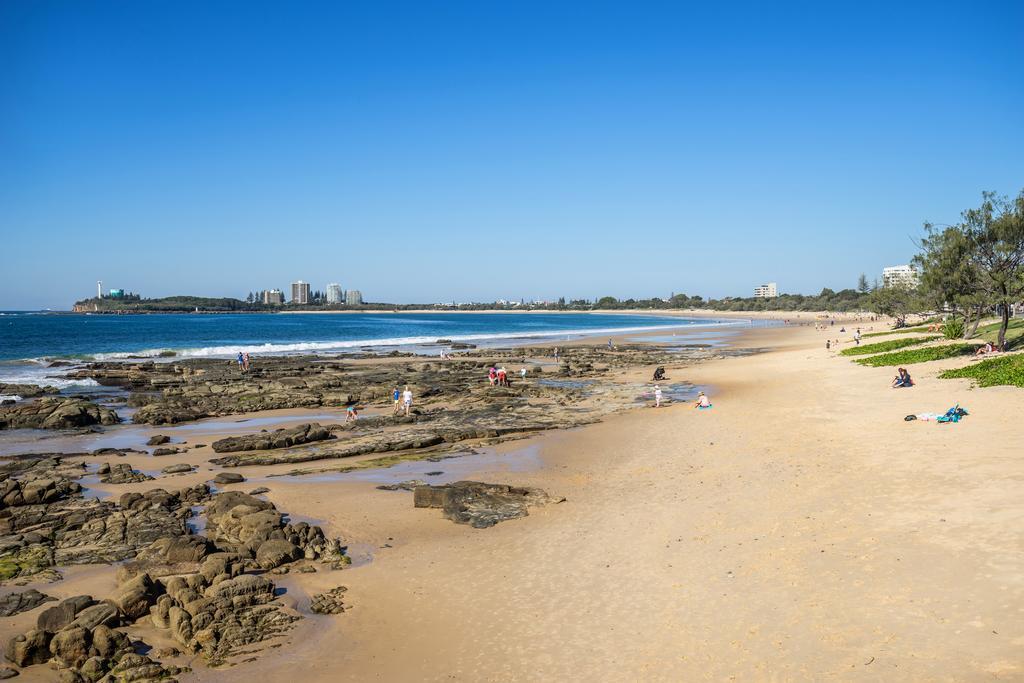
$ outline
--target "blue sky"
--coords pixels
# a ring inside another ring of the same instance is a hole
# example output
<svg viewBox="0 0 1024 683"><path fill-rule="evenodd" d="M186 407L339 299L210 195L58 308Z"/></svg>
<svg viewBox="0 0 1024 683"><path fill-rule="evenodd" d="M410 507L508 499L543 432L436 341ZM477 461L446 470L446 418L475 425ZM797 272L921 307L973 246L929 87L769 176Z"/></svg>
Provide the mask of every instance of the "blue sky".
<svg viewBox="0 0 1024 683"><path fill-rule="evenodd" d="M95 280L155 297L178 293L237 296L303 279L319 288L336 281L378 302L689 294L746 296L757 283L774 280L788 293L854 286L858 275L909 259L922 221L952 222L986 190L1015 193L1024 187L1024 3L672 3L446 3L60 2L7 0L0 7L0 218L0 308L66 307L95 290Z"/></svg>

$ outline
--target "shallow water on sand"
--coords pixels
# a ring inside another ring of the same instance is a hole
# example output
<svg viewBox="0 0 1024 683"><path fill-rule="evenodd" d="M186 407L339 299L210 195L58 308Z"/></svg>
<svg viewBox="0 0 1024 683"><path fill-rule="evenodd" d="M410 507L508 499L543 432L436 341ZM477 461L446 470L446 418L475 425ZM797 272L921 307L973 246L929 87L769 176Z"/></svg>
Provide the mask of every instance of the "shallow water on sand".
<svg viewBox="0 0 1024 683"><path fill-rule="evenodd" d="M263 482L269 485L283 480L314 483L331 482L363 482L381 485L395 484L412 479L421 479L431 484L443 484L461 480L483 471L498 473L532 472L540 469L543 463L539 444L532 444L518 449L503 453L488 449L473 453L442 456L428 459L402 462L387 468L372 468L347 472L327 472L305 475L287 475L250 479L249 482Z"/></svg>

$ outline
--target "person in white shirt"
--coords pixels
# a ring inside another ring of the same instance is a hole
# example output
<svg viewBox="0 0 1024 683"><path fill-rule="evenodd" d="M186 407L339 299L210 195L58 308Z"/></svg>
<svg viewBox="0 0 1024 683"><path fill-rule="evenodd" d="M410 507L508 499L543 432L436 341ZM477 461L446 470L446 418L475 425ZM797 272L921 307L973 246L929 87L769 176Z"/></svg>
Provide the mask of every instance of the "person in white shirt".
<svg viewBox="0 0 1024 683"><path fill-rule="evenodd" d="M701 409L711 408L711 404L706 394L702 391L699 393L695 407Z"/></svg>
<svg viewBox="0 0 1024 683"><path fill-rule="evenodd" d="M403 398L404 412L405 416L409 416L413 397L412 392L407 385L403 393Z"/></svg>
<svg viewBox="0 0 1024 683"><path fill-rule="evenodd" d="M656 385L654 391L654 395L656 404L655 407L660 407L662 399L663 394L660 386Z"/></svg>

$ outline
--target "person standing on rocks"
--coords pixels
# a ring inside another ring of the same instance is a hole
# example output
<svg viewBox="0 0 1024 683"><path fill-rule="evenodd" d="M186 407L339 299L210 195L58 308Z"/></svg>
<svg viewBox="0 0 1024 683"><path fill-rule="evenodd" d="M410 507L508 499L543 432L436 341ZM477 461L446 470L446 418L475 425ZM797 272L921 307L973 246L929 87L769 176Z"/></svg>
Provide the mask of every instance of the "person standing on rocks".
<svg viewBox="0 0 1024 683"><path fill-rule="evenodd" d="M397 415L399 414L401 407L401 392L397 386L393 389L393 394L392 396L394 404L394 414Z"/></svg>
<svg viewBox="0 0 1024 683"><path fill-rule="evenodd" d="M243 356L243 370L248 373L250 369L250 357L247 351Z"/></svg>
<svg viewBox="0 0 1024 683"><path fill-rule="evenodd" d="M405 416L409 416L411 408L413 396L411 391L407 384L406 386L403 395L404 412Z"/></svg>
<svg viewBox="0 0 1024 683"><path fill-rule="evenodd" d="M244 363L244 358L242 352L238 352L237 357L237 361L240 371L245 372Z"/></svg>
<svg viewBox="0 0 1024 683"><path fill-rule="evenodd" d="M488 370L488 377L490 385L493 386L495 385L497 378L497 370L495 366L491 365Z"/></svg>

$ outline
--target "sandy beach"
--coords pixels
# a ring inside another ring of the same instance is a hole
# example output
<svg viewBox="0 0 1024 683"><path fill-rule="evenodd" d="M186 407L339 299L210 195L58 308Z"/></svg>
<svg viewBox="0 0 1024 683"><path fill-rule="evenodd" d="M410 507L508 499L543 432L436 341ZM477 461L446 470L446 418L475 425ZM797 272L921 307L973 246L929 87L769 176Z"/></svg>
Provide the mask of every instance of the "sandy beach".
<svg viewBox="0 0 1024 683"><path fill-rule="evenodd" d="M765 352L666 370L671 378L708 387L714 409L696 412L691 402L614 414L598 424L498 445L491 456L457 465L466 479L540 487L566 502L532 509L529 516L482 530L450 523L436 510L413 509L411 493L379 491L375 482L318 478L260 479L281 469L247 467L239 491L269 481L267 498L296 518L309 518L349 543L356 561L350 569L282 577L285 602L301 612L313 593L345 584L347 612L333 616L306 615L275 649L262 650L257 661L213 671L197 661L181 681L281 680L487 680L1021 680L1024 639L1024 565L1019 418L1024 402L1016 388L971 389L967 382L935 379L937 371L965 360L931 363L916 372L917 387L903 391L889 389L890 368L864 368L824 348L825 333L806 325L746 330L735 345ZM110 574L77 570L67 580L38 587L57 597L110 590ZM903 421L908 413L943 411L958 401L972 414L958 425ZM3 637L23 630L35 619L32 611L4 621ZM160 459L162 465L212 456L201 449ZM177 480L184 487L210 476L202 469ZM24 680L48 680L43 666L23 671ZM116 487L117 491L152 489L152 482ZM635 369L633 380L649 381L648 369ZM303 410L277 413L302 421Z"/></svg>
<svg viewBox="0 0 1024 683"><path fill-rule="evenodd" d="M972 390L963 382L933 380L938 368L927 370L911 392L890 390L888 369L865 369L825 352L814 329L760 331L756 342L771 345L774 352L711 363L686 374L713 387L714 409L700 412L687 405L624 414L592 427L538 439L543 469L510 477L482 470L478 477L541 486L569 500L483 532L455 525L412 507L402 494L383 495L370 487L296 486L274 492L281 507L300 505L343 531L360 529L381 546L372 563L344 576L354 608L327 631L306 624L288 654L262 659L261 670L275 678L298 675L311 680L1020 680L1024 634L1021 533L1024 522L1017 426L1022 397L1012 388ZM925 409L944 409L959 400L973 415L960 424L904 423L903 415ZM249 674L241 667L223 680L242 680Z"/></svg>

